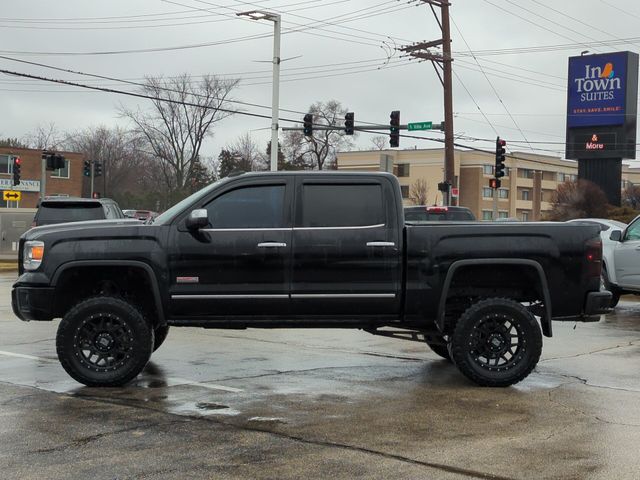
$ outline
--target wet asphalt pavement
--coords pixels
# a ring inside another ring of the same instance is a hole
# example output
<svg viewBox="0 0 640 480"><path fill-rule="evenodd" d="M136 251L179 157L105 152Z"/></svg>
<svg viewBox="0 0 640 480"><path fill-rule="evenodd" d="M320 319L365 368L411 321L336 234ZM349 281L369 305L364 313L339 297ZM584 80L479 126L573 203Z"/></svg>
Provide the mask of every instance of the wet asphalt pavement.
<svg viewBox="0 0 640 480"><path fill-rule="evenodd" d="M542 359L534 373L518 385L504 389L479 388L466 380L452 365L436 356L424 344L384 338L353 330L209 330L173 327L165 344L153 356L143 375L124 389L85 388L69 378L57 362L54 339L58 322L20 322L10 310L10 288L16 274L0 273L0 479L353 479L464 479L475 478L536 479L640 479L640 306L635 297L624 297L616 312L593 324L554 324L555 336L545 340Z"/></svg>

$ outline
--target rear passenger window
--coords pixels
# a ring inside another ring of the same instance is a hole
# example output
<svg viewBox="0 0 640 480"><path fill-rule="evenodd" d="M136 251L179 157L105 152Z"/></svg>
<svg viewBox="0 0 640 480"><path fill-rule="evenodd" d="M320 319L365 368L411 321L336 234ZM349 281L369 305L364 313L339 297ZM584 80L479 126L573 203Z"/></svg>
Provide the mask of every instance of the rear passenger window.
<svg viewBox="0 0 640 480"><path fill-rule="evenodd" d="M385 223L382 188L381 184L333 184L329 185L315 184L305 184L302 190L302 215L298 219L299 227L340 227L377 225Z"/></svg>
<svg viewBox="0 0 640 480"><path fill-rule="evenodd" d="M208 212L208 217L212 228L219 229L248 228L280 228L285 227L284 210L284 203L285 185L263 186L239 188L221 195L205 206Z"/></svg>

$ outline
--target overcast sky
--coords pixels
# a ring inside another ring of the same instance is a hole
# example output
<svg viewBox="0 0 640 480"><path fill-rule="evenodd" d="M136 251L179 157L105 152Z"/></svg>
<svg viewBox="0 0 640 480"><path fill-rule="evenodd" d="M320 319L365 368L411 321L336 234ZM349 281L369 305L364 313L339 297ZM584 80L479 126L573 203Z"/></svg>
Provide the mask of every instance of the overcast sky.
<svg viewBox="0 0 640 480"><path fill-rule="evenodd" d="M282 118L301 121L304 112L314 101L336 99L355 114L355 125L365 122L388 124L390 110L401 110L401 122L443 121L442 88L431 64L408 60L394 49L409 43L440 38L439 28L428 5L420 1L376 0L261 0L253 2L234 0L112 0L105 2L72 0L4 1L0 23L3 30L0 55L77 71L137 81L148 75L211 74L241 79L233 98L267 107L243 107L249 112L270 115L271 93L272 22L237 18L236 12L259 9L281 13L283 22L282 49L282 67L280 108ZM591 54L623 50L640 51L640 3L633 0L453 0L451 9L454 62L454 128L460 143L491 150L497 134L508 140L509 151L533 151L562 156L565 131L567 58L588 49ZM144 100L0 74L1 113L0 136L21 138L41 124L53 123L64 132L99 125L127 125L117 114L117 105L150 107ZM217 156L222 148L247 131L264 146L270 137L270 120L237 115L216 124L214 139L207 142L203 156ZM80 76L1 58L0 69L26 73L131 91L135 86ZM431 148L441 146L428 140L401 138L401 148ZM359 134L357 148L371 148L370 134ZM440 133L424 132L419 136L443 138ZM282 119L280 126L294 126Z"/></svg>

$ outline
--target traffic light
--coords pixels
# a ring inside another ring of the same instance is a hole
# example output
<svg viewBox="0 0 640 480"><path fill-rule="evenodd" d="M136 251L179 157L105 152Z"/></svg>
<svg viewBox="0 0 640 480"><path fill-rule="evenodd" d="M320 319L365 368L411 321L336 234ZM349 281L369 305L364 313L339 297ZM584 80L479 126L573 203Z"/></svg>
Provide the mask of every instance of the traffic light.
<svg viewBox="0 0 640 480"><path fill-rule="evenodd" d="M49 153L45 155L46 161L46 169L52 171L64 168L65 166L65 157L59 154Z"/></svg>
<svg viewBox="0 0 640 480"><path fill-rule="evenodd" d="M495 163L494 178L498 179L505 176L505 163L506 141L501 139L498 136L496 140Z"/></svg>
<svg viewBox="0 0 640 480"><path fill-rule="evenodd" d="M313 115L310 113L306 114L305 113L304 120L303 129L304 135L309 137L312 136L313 132Z"/></svg>
<svg viewBox="0 0 640 480"><path fill-rule="evenodd" d="M91 176L91 161L87 160L85 160L84 163L83 175L89 177Z"/></svg>
<svg viewBox="0 0 640 480"><path fill-rule="evenodd" d="M94 162L94 176L97 177L102 175L102 166L101 162L96 162L98 161Z"/></svg>
<svg viewBox="0 0 640 480"><path fill-rule="evenodd" d="M19 185L20 183L21 169L21 161L20 157L14 157L13 160L13 185Z"/></svg>
<svg viewBox="0 0 640 480"><path fill-rule="evenodd" d="M391 111L390 118L390 147L394 148L395 147L399 147L399 142L400 120L400 111Z"/></svg>
<svg viewBox="0 0 640 480"><path fill-rule="evenodd" d="M345 116L345 134L348 135L353 135L354 133L354 113L352 112L347 112Z"/></svg>
<svg viewBox="0 0 640 480"><path fill-rule="evenodd" d="M495 178L491 178L489 181L489 184L490 188L495 189L497 189L501 187L501 180Z"/></svg>

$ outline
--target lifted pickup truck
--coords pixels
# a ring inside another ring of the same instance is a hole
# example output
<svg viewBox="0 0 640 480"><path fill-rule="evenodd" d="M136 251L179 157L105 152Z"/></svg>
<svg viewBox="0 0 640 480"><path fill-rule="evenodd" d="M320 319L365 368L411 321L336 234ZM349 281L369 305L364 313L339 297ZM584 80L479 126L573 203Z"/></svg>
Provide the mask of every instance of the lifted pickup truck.
<svg viewBox="0 0 640 480"><path fill-rule="evenodd" d="M56 340L58 357L65 370L76 380L89 386L118 386L136 377L166 337L170 326L234 329L255 328L358 328L374 334L426 342L436 353L453 361L465 376L482 386L508 386L525 378L536 366L542 349L542 334L552 336L552 320L592 321L607 310L612 293L600 290L601 246L598 226L544 223L498 224L436 222L417 225L405 224L399 183L393 175L380 173L340 173L278 172L237 175L210 185L169 209L148 226L129 220L73 223L34 228L23 235L20 242L20 275L12 291L13 310L21 320L50 320L61 317Z"/></svg>

